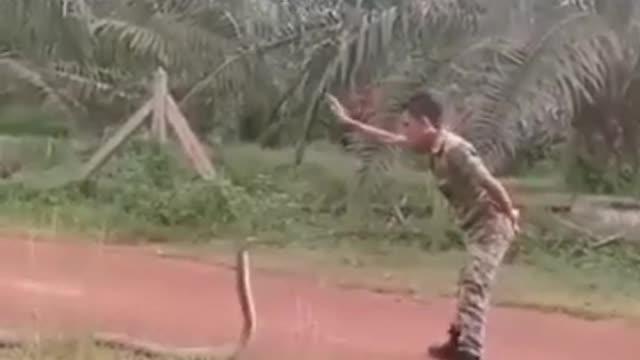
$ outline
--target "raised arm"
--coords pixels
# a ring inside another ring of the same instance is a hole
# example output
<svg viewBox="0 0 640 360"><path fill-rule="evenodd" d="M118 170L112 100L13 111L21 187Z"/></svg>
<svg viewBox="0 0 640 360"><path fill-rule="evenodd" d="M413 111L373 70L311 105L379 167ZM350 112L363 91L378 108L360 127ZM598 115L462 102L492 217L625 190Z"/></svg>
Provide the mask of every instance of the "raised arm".
<svg viewBox="0 0 640 360"><path fill-rule="evenodd" d="M405 144L407 140L405 136L388 131L371 125L365 124L350 117L340 102L332 95L326 95L331 109L338 119L340 121L354 128L360 132L372 138L377 141L388 144L397 145Z"/></svg>

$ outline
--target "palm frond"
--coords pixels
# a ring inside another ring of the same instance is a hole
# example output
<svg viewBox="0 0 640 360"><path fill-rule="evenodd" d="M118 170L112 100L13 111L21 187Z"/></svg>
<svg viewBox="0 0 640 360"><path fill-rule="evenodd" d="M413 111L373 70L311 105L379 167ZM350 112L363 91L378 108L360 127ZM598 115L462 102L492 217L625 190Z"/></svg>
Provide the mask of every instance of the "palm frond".
<svg viewBox="0 0 640 360"><path fill-rule="evenodd" d="M0 3L0 47L6 46L12 50L16 50L33 60L45 61L53 57L69 58L91 58L91 41L88 31L88 19L81 13L69 13L65 8L68 2L58 1L27 0L18 2L8 1Z"/></svg>
<svg viewBox="0 0 640 360"><path fill-rule="evenodd" d="M445 48L453 43L458 43L477 28L477 16L481 10L474 1L412 1L401 5L379 10L373 14L367 13L349 27L342 31L334 46L329 45L329 58L332 66L320 66L324 71L317 84L313 84L315 91L312 96L305 95L308 99L320 101L321 89L342 89L348 93L357 92L367 85L375 85L375 79L384 80L381 88L387 98L383 101L375 101L373 112L379 114L373 119L367 119L388 128L394 127L393 116L397 103L405 100L408 94L425 85L425 80L443 68L446 61L428 61L438 52L446 53ZM395 156L395 149L384 145L374 144L358 136L351 138L349 149L359 157L361 166L357 169L356 183L361 184L366 183L371 186L358 186L374 193L380 193L388 183L384 179L391 169ZM390 74L394 74L399 64L404 62L405 68L414 69L419 68L425 77L417 77L415 72L409 72L398 78L387 78ZM397 59L396 54L409 55L409 61ZM317 60L317 56L310 63Z"/></svg>
<svg viewBox="0 0 640 360"><path fill-rule="evenodd" d="M167 66L170 62L169 50L165 41L160 35L145 27L117 19L96 19L92 24L91 29L94 35L99 38L110 39L114 44L114 48L122 46L145 59L154 60L160 65Z"/></svg>
<svg viewBox="0 0 640 360"><path fill-rule="evenodd" d="M4 78L20 82L35 89L41 96L43 104L65 115L70 119L74 118L74 111L82 107L78 102L62 93L55 88L51 86L47 80L45 75L29 65L26 61L21 61L17 59L4 57L0 59L0 75Z"/></svg>
<svg viewBox="0 0 640 360"><path fill-rule="evenodd" d="M562 109L570 119L581 101L593 101L593 95L604 88L614 68L623 58L623 51L618 37L598 15L579 13L571 15L548 30L526 34L524 38L512 38L502 42L497 50L495 58L496 66L487 76L486 85L481 89L483 97L470 122L461 132L475 144L493 170L498 172L513 159L517 149L541 134L539 130L552 130L555 124L548 121L549 109Z"/></svg>

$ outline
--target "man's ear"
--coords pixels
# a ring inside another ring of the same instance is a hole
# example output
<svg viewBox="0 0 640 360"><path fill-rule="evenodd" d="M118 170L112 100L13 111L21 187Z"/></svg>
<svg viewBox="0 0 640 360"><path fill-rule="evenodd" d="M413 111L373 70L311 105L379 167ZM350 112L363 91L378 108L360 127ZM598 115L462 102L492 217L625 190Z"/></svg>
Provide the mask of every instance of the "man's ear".
<svg viewBox="0 0 640 360"><path fill-rule="evenodd" d="M435 129L435 127L428 116L422 116L421 119L424 126L429 129Z"/></svg>

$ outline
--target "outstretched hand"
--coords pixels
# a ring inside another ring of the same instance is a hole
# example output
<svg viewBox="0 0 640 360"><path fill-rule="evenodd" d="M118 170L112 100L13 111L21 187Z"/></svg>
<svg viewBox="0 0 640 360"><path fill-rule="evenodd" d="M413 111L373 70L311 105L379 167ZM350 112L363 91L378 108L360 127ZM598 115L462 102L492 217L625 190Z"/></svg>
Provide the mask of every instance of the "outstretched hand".
<svg viewBox="0 0 640 360"><path fill-rule="evenodd" d="M388 131L359 121L350 117L347 111L339 101L333 96L329 94L326 94L327 101L332 111L337 117L340 122L347 125L354 130L358 131L363 134L370 137L376 141L388 144L400 145L406 143L406 136L397 134Z"/></svg>
<svg viewBox="0 0 640 360"><path fill-rule="evenodd" d="M351 118L344 107L336 97L330 94L325 94L326 98L330 108L333 113L335 114L339 121L348 124L353 124L358 122Z"/></svg>

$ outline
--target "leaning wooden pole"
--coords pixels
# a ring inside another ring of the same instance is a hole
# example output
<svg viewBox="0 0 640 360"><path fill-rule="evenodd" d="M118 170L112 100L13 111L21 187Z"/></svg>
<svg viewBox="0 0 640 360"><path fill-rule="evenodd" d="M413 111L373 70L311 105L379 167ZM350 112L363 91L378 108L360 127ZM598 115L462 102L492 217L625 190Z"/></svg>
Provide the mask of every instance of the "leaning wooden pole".
<svg viewBox="0 0 640 360"><path fill-rule="evenodd" d="M187 156L191 161L196 170L203 178L208 179L215 177L216 173L212 164L203 147L189 126L188 122L180 110L174 99L169 95L167 98L167 120L175 132Z"/></svg>
<svg viewBox="0 0 640 360"><path fill-rule="evenodd" d="M216 175L215 170L203 147L189 126L188 122L168 90L168 77L164 69L160 68L155 72L152 90L153 96L126 121L118 130L93 156L81 170L80 179L85 180L98 170L113 154L119 146L125 142L144 122L151 113L152 122L151 127L153 137L161 143L167 143L167 121L171 126L176 134L185 154L201 177L205 179L211 179Z"/></svg>
<svg viewBox="0 0 640 360"><path fill-rule="evenodd" d="M168 91L168 77L166 71L160 67L154 75L153 88L153 101L152 130L152 136L163 144L167 142L167 127L166 120L167 122L166 102Z"/></svg>
<svg viewBox="0 0 640 360"><path fill-rule="evenodd" d="M93 156L82 169L81 175L81 179L84 180L90 176L98 169L112 156L116 149L128 139L144 122L147 116L151 113L152 107L152 100L148 100L145 104L138 109L120 128Z"/></svg>

